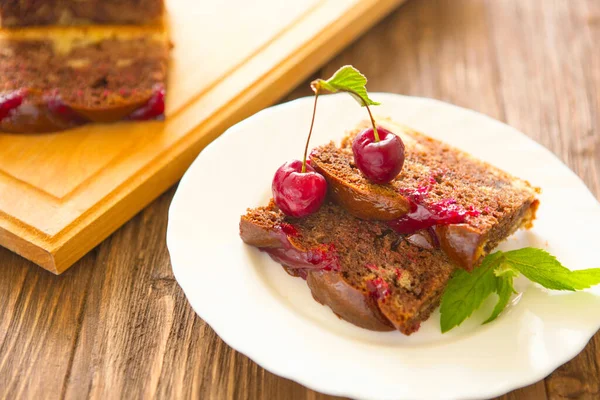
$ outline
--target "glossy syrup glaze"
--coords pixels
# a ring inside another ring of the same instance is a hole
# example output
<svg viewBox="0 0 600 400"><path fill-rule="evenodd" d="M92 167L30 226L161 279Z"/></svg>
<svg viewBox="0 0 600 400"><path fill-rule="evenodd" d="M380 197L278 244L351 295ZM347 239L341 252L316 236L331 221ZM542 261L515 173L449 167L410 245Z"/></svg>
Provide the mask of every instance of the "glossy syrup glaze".
<svg viewBox="0 0 600 400"><path fill-rule="evenodd" d="M146 104L136 110L130 115L128 119L133 120L142 121L156 119L164 116L165 108L165 101L166 91L163 85L154 86L152 95Z"/></svg>
<svg viewBox="0 0 600 400"><path fill-rule="evenodd" d="M50 113L59 118L65 121L67 121L75 125L80 125L86 123L87 119L79 114L69 106L63 102L58 91L54 91L44 96L44 100Z"/></svg>
<svg viewBox="0 0 600 400"><path fill-rule="evenodd" d="M0 131L23 133L48 132L57 131L92 122L89 118L64 102L57 89L43 94L32 90L21 89L0 94L0 123L4 123L0 127ZM115 122L119 120L135 120L140 121L158 119L164 117L165 103L165 89L163 85L155 85L148 101L125 118L121 118L110 122ZM97 109L101 113L103 109Z"/></svg>
<svg viewBox="0 0 600 400"><path fill-rule="evenodd" d="M443 225L464 223L468 216L479 216L479 211L472 209L467 209L456 203L455 199L448 199L426 206L419 204L414 204L409 213L395 220L389 221L388 225L398 233L403 234L410 234L439 225Z"/></svg>
<svg viewBox="0 0 600 400"><path fill-rule="evenodd" d="M293 225L285 223L277 227L273 234L279 242L282 247L272 248L261 248L260 250L270 255L272 259L286 267L286 271L292 275L301 277L306 279L306 270L315 270L336 271L340 271L340 265L336 247L332 244L321 244L308 248L304 248L294 245L293 241L300 236L299 232Z"/></svg>
<svg viewBox="0 0 600 400"><path fill-rule="evenodd" d="M431 203L427 202L428 195L434 185L439 177L444 172L436 171L430 176L428 184L420 186L413 190L407 190L402 193L410 201L410 212L401 217L387 222L388 225L398 233L403 234L411 234L421 230L428 230L431 235L433 240L437 242L437 239L431 228L440 225L458 224L463 223L467 220L467 217L476 217L480 215L480 212L472 207L466 208L461 205L454 199L450 198Z"/></svg>

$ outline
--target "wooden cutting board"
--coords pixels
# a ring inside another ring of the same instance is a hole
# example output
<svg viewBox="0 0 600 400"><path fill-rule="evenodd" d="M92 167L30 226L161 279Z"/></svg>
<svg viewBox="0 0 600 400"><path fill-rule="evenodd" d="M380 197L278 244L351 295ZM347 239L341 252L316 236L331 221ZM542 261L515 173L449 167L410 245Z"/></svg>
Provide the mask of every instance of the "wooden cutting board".
<svg viewBox="0 0 600 400"><path fill-rule="evenodd" d="M174 43L170 71L166 122L154 122L88 126L57 134L37 135L0 134L0 244L54 273L60 274L179 179L201 149L234 123L269 105L306 78L324 62L404 0L300 0L290 1L268 0L235 0L204 2L193 0L172 0L167 2L171 35ZM206 196L218 196L218 188L206 188Z"/></svg>

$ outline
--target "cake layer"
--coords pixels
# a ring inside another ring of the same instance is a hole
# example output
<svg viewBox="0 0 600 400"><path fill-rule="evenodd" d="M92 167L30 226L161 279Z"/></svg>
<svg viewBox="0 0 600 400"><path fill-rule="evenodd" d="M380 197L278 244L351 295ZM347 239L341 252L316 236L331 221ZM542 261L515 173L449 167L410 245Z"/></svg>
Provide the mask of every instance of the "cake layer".
<svg viewBox="0 0 600 400"><path fill-rule="evenodd" d="M316 300L330 307L336 315L356 325L367 329L383 331L397 329L406 334L415 333L422 321L426 320L439 303L443 291L455 267L445 254L438 249L428 249L414 244L416 237L399 236L384 222L362 220L352 216L340 206L330 202L323 205L319 211L305 218L297 219L287 217L271 202L268 206L250 210L240 220L240 234L243 241L264 251L281 264L293 275L305 278Z"/></svg>
<svg viewBox="0 0 600 400"><path fill-rule="evenodd" d="M352 143L354 137L369 124L364 122L343 139L340 147L333 143L318 147L311 153L311 165L327 179L332 198L351 213L359 218L384 221L399 234L409 235L422 230L428 231L434 241L462 268L472 270L499 243L520 228L529 228L534 220L538 204L536 197L539 191L527 182L512 176L489 164L478 160L464 152L410 129L382 119L380 124L401 137L406 147L406 158L402 172L390 184L380 185L372 183L365 178L353 162Z"/></svg>
<svg viewBox="0 0 600 400"><path fill-rule="evenodd" d="M1 0L0 5L0 23L2 27L17 27L51 25L74 25L107 24L119 25L128 24L144 25L161 23L164 10L164 0L32 0Z"/></svg>
<svg viewBox="0 0 600 400"><path fill-rule="evenodd" d="M0 34L0 131L26 133L55 131L90 122L112 122L125 119L143 120L159 118L163 115L169 51L170 46L166 34L159 29L125 28L95 28L55 28L16 30Z"/></svg>

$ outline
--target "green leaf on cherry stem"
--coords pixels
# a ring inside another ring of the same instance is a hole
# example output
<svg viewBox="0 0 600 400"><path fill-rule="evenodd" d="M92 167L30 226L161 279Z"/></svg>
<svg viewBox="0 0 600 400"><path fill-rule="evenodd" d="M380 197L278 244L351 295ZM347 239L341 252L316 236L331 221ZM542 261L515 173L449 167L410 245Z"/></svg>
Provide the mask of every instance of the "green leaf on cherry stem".
<svg viewBox="0 0 600 400"><path fill-rule="evenodd" d="M320 91L325 91L333 93L342 92L347 92L362 106L379 105L380 103L374 101L369 98L366 88L367 78L351 65L347 65L342 67L330 78L326 80L320 79L315 80L311 84L312 89L316 93Z"/></svg>

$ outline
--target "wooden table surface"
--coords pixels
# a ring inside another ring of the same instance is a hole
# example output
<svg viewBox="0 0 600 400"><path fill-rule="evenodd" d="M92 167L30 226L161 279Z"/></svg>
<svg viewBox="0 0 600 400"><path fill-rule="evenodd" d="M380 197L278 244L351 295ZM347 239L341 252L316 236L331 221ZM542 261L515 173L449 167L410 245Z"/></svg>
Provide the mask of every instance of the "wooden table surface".
<svg viewBox="0 0 600 400"><path fill-rule="evenodd" d="M196 316L173 277L165 241L168 208L176 188L171 189L63 275L56 277L6 250L0 248L0 398L129 398L322 399L329 398L267 372L223 343L209 326ZM342 64L353 63L370 78L369 89L436 98L479 111L514 126L553 151L583 179L598 199L600 193L600 0L410 0L331 61L314 76L328 76ZM505 399L600 399L600 334L596 335L582 353L541 382L501 397ZM310 94L307 81L283 101Z"/></svg>

